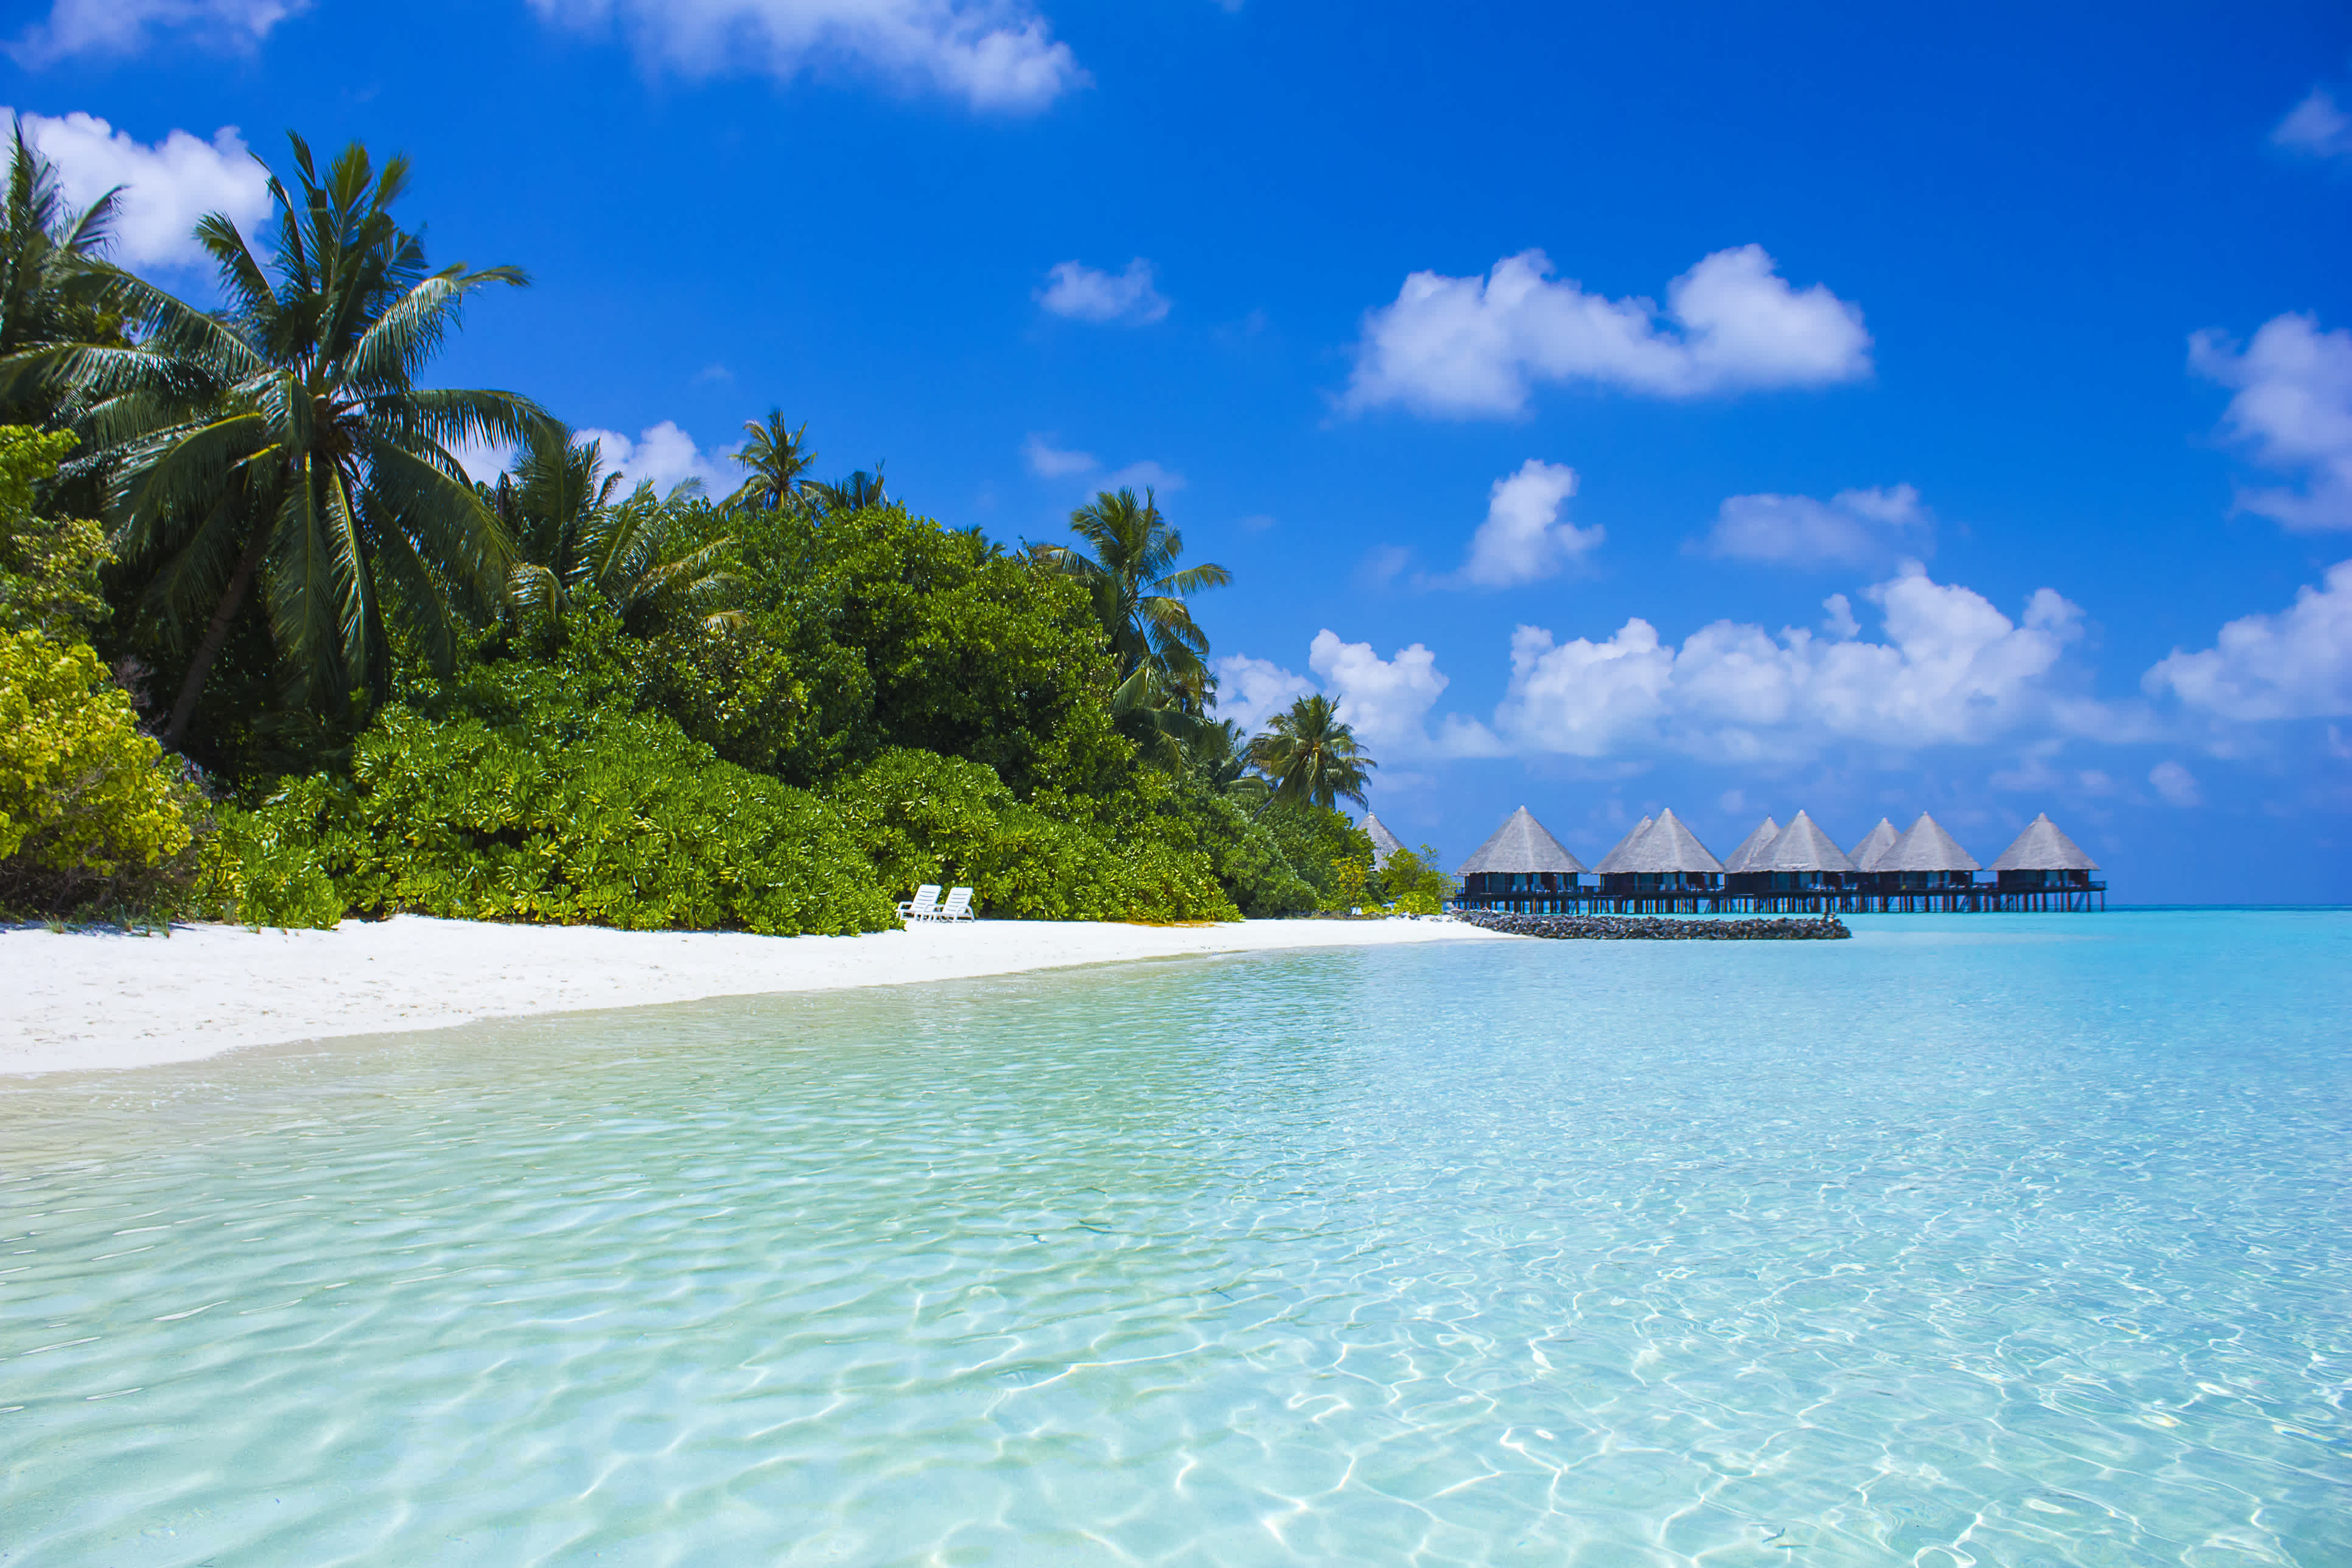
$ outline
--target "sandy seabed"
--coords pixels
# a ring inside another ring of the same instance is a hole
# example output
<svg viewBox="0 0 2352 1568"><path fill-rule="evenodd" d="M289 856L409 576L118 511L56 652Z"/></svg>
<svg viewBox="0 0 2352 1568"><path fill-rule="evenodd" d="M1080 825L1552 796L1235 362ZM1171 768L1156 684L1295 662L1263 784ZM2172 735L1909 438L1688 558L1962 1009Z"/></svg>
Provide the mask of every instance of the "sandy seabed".
<svg viewBox="0 0 2352 1568"><path fill-rule="evenodd" d="M0 1074L131 1068L198 1059L246 1046L452 1026L474 1020L775 993L803 992L972 977L1140 959L1429 942L1518 940L1446 921L1260 921L1195 927L1035 921L963 921L848 937L767 938L739 933L628 932L598 928L509 925L402 916L379 922L346 921L334 931L258 931L233 926L179 926L167 937L28 927L0 931Z"/></svg>

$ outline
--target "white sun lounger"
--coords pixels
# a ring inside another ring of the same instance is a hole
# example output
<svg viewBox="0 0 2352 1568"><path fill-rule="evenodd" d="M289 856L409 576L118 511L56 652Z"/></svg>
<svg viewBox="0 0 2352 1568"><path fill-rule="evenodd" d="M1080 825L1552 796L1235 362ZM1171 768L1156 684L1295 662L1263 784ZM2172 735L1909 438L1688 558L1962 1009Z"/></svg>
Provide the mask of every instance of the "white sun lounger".
<svg viewBox="0 0 2352 1568"><path fill-rule="evenodd" d="M919 887L913 900L898 902L896 907L898 914L904 920L929 919L936 913L941 891L940 886L934 884L926 884Z"/></svg>
<svg viewBox="0 0 2352 1568"><path fill-rule="evenodd" d="M975 918L970 908L974 890L968 887L958 887L951 889L947 898L929 918L939 921L970 921Z"/></svg>

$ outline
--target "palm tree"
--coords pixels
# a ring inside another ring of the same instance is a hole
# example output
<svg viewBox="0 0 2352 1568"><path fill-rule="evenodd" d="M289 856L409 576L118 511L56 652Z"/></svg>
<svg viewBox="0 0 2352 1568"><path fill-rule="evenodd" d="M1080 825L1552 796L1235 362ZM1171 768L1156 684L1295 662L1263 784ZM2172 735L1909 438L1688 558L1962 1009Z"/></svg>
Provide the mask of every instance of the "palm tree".
<svg viewBox="0 0 2352 1568"><path fill-rule="evenodd" d="M352 142L320 178L307 143L289 132L299 191L271 176L274 256L268 272L227 216L206 216L194 233L215 263L227 308L205 313L138 279L121 281L138 343L126 349L77 345L28 356L75 400L84 437L111 462L108 501L124 557L154 566L150 596L175 643L203 625L162 738L172 749L183 746L207 675L247 594L258 580L290 700L324 707L363 681L379 695L388 683L387 616L402 624L444 668L457 644L461 612L488 615L502 596L514 553L505 531L467 480L449 447L467 440L519 444L548 416L515 393L419 388L415 378L457 321L464 299L489 284L526 285L519 268L428 270L420 237L397 226L388 210L408 184L409 163L395 155L378 173L362 145Z"/></svg>
<svg viewBox="0 0 2352 1568"><path fill-rule="evenodd" d="M657 497L650 481L642 481L625 498L614 500L625 477L603 473L600 444L572 442L570 430L551 421L532 431L510 475L502 476L491 506L513 542L518 561L509 577L509 598L520 615L557 617L583 588L591 586L629 625L640 626L649 617L673 612L699 615L707 626L730 623L736 617L720 605L735 585L722 565L734 541L726 537L676 553L670 546L681 525L706 509L697 480L683 481L666 498Z"/></svg>
<svg viewBox="0 0 2352 1568"><path fill-rule="evenodd" d="M877 460L873 471L856 470L837 483L814 483L804 487L804 493L814 500L819 510L827 514L843 514L888 505L888 498L885 492L881 461Z"/></svg>
<svg viewBox="0 0 2352 1568"><path fill-rule="evenodd" d="M0 362L31 352L73 342L122 342L118 321L106 310L119 277L102 259L118 210L119 186L76 214L66 205L56 166L27 141L20 116L13 126L5 206L0 206ZM15 413L18 391L32 378L20 371L0 395L0 413Z"/></svg>
<svg viewBox="0 0 2352 1568"><path fill-rule="evenodd" d="M1297 801L1329 809L1341 798L1364 805L1369 773L1379 765L1360 750L1349 725L1338 720L1334 703L1318 694L1298 698L1287 711L1274 715L1266 731L1249 742L1248 761L1275 782L1273 800Z"/></svg>
<svg viewBox="0 0 2352 1568"><path fill-rule="evenodd" d="M1255 801L1262 805L1271 787L1264 777L1250 771L1249 739L1236 721L1203 721L1199 722L1181 742L1188 763L1212 792Z"/></svg>
<svg viewBox="0 0 2352 1568"><path fill-rule="evenodd" d="M1184 547L1180 532L1168 525L1150 488L1139 502L1130 489L1102 492L1071 514L1071 529L1093 548L1091 556L1061 545L1040 546L1038 553L1048 564L1088 585L1123 681L1147 664L1154 669L1171 699L1188 713L1199 713L1213 684L1206 666L1207 640L1184 601L1196 592L1230 584L1231 573L1213 563L1176 570Z"/></svg>
<svg viewBox="0 0 2352 1568"><path fill-rule="evenodd" d="M776 510L794 502L812 487L803 476L817 455L805 447L805 423L798 430L787 430L781 410L772 410L764 421L748 421L744 427L750 435L742 449L735 454L735 460L751 471L742 484L723 504L729 509Z"/></svg>

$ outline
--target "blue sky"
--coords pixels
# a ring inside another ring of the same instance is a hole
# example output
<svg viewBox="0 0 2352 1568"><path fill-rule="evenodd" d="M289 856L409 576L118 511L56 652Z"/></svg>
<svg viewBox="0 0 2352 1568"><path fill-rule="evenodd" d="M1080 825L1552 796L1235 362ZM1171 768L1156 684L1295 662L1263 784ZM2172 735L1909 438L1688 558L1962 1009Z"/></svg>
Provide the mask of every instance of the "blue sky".
<svg viewBox="0 0 2352 1568"><path fill-rule="evenodd" d="M184 230L202 210L258 211L245 148L280 159L285 132L409 153L434 258L524 265L535 286L482 299L443 365L448 381L524 390L657 479L724 470L741 423L775 406L808 425L825 472L886 461L893 491L946 523L1045 539L1096 485L1152 481L1192 550L1237 576L1198 607L1221 658L1226 710L1248 719L1310 687L1338 695L1381 764L1372 805L1402 835L1458 858L1522 802L1590 861L1634 817L1670 805L1723 854L1764 814L1808 809L1843 842L1928 808L1985 861L2046 809L2105 865L2123 901L2341 901L2352 887L2352 16L2339 5L1982 8L1892 19L1879 8L1305 5L1280 0L495 0L392 8L324 0L58 0L12 7L0 95L85 187L131 182L123 258L195 293Z"/></svg>

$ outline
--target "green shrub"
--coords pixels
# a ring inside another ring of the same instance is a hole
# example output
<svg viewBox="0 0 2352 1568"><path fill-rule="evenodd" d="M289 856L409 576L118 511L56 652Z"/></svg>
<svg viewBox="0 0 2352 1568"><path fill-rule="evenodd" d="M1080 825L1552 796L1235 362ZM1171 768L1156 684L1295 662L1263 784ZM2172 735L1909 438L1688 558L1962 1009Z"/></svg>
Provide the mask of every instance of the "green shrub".
<svg viewBox="0 0 2352 1568"><path fill-rule="evenodd" d="M452 918L656 929L737 929L766 934L874 931L896 923L866 858L818 798L720 761L663 718L550 700L499 725L471 715L436 720L404 707L385 710L355 745L348 780L320 776L290 782L232 829L241 849L240 917L255 923L331 923L328 910L373 915L405 910Z"/></svg>
<svg viewBox="0 0 2352 1568"><path fill-rule="evenodd" d="M1186 843L1171 843L1145 821L1116 833L1091 818L1092 803L1049 795L1039 803L1022 803L984 763L898 748L838 780L832 795L842 819L873 862L877 882L899 898L923 883L971 886L980 909L996 918L1178 921L1236 918L1209 858Z"/></svg>
<svg viewBox="0 0 2352 1568"><path fill-rule="evenodd" d="M1454 880L1436 867L1436 852L1425 844L1419 852L1401 849L1391 854L1377 873L1373 896L1394 913L1431 915L1442 912L1444 900L1454 893Z"/></svg>
<svg viewBox="0 0 2352 1568"><path fill-rule="evenodd" d="M58 641L35 629L0 633L0 908L21 912L69 913L99 909L169 914L197 873L188 807L198 804L151 739L139 732L129 696L109 680L93 650L79 642Z"/></svg>

